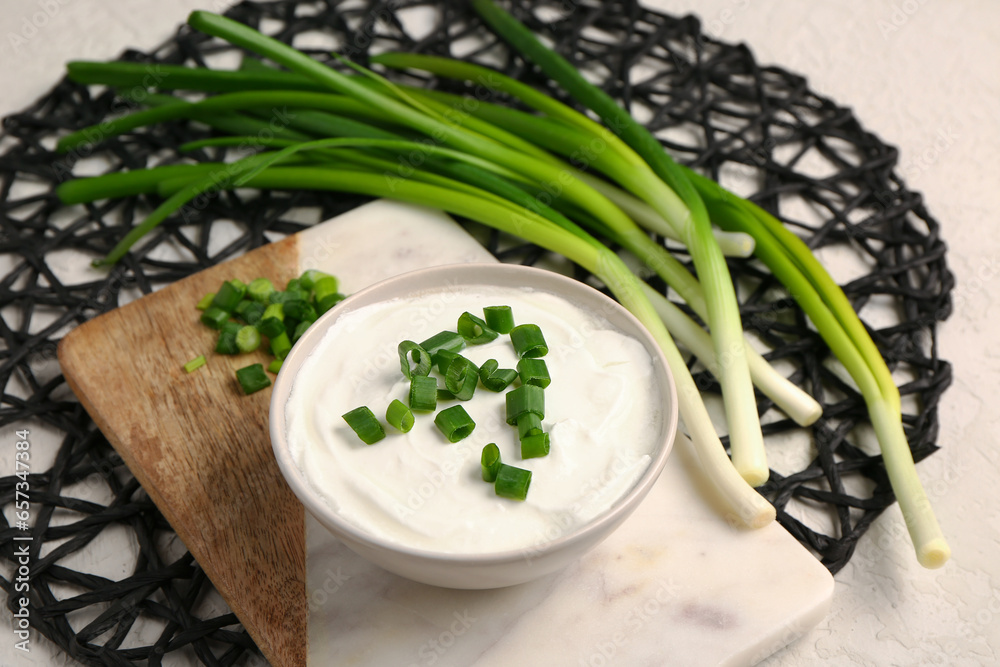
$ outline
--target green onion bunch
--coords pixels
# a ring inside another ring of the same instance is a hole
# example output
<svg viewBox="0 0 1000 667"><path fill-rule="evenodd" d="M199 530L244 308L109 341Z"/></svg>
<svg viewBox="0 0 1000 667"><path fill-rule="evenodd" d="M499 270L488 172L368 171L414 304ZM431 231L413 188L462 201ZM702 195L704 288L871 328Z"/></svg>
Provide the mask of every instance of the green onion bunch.
<svg viewBox="0 0 1000 667"><path fill-rule="evenodd" d="M58 193L69 204L141 193L158 193L164 202L125 237L103 262L117 262L141 236L201 194L219 187L318 189L385 197L438 208L506 232L560 254L592 273L644 324L663 350L676 382L681 416L698 458L734 518L751 527L773 521L775 509L753 489L766 481L769 473L753 386L800 424L810 425L822 412L817 402L778 373L746 343L725 255L756 256L785 284L862 391L920 563L932 568L944 564L950 553L918 478L902 424L899 393L886 364L842 291L799 239L764 210L674 162L657 140L621 107L492 0L470 0L486 24L601 120L602 124L499 72L449 58L389 52L370 59L379 67L416 70L489 87L522 103L531 113L464 97L396 84L371 71L345 61L352 73L344 74L249 27L216 14L196 11L188 18L191 27L260 56L278 67L248 58L238 72L165 65L158 92L143 99L150 108L101 124L103 138L174 118L197 120L227 135L183 146L184 151L215 145L259 145L267 150L235 162L175 165L68 181ZM728 457L674 338L692 353L720 380L732 452ZM79 62L69 64L69 76L78 82L131 87L142 85L143 65ZM644 283L608 245L617 246L662 278L708 329ZM655 234L683 243L694 262L694 275L665 249ZM88 128L62 138L59 148L67 151L86 143L94 133ZM272 108L290 109L288 125L273 132L265 117ZM167 90L198 91L209 95L197 103L163 93ZM268 127L273 138L259 138Z"/></svg>

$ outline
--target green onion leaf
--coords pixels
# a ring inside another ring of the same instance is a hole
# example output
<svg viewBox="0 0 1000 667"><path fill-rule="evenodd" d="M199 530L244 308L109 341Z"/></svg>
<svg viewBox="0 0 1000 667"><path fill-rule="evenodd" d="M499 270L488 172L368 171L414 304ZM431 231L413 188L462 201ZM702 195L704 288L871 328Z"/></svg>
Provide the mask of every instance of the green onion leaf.
<svg viewBox="0 0 1000 667"><path fill-rule="evenodd" d="M247 324L259 327L266 309L265 304L254 301L250 301L244 300L238 308L238 317Z"/></svg>
<svg viewBox="0 0 1000 667"><path fill-rule="evenodd" d="M262 364L256 363L237 370L236 377L244 393L248 395L265 388L271 385L271 381L264 371Z"/></svg>
<svg viewBox="0 0 1000 667"><path fill-rule="evenodd" d="M423 411L432 411L436 409L437 405L437 382L435 378L424 375L412 375L409 396L409 405L412 410Z"/></svg>
<svg viewBox="0 0 1000 667"><path fill-rule="evenodd" d="M537 358L545 356L548 352L548 348L541 332L538 326L534 324L525 324L514 327L510 332L510 338L515 350L519 357Z"/></svg>
<svg viewBox="0 0 1000 667"><path fill-rule="evenodd" d="M284 360L290 350L291 350L292 344L287 332L282 332L276 336L270 337L270 341L272 354L279 359Z"/></svg>
<svg viewBox="0 0 1000 667"><path fill-rule="evenodd" d="M261 343L261 336L257 328L251 325L247 325L240 328L234 337L234 342L240 353L248 353L257 349Z"/></svg>
<svg viewBox="0 0 1000 667"><path fill-rule="evenodd" d="M326 297L333 294L337 294L339 286L337 279L332 276L324 276L314 280L311 288L313 292L313 297L317 303L321 301Z"/></svg>
<svg viewBox="0 0 1000 667"><path fill-rule="evenodd" d="M499 364L495 359L489 359L481 365L479 376L483 386L492 391L499 392L507 388L517 377L517 371L510 369L502 369L498 368Z"/></svg>
<svg viewBox="0 0 1000 667"><path fill-rule="evenodd" d="M506 393L506 420L508 424L515 425L519 417L527 413L533 413L544 420L544 392L540 387L533 385L523 385Z"/></svg>
<svg viewBox="0 0 1000 667"><path fill-rule="evenodd" d="M336 291L337 287L337 282L336 278L324 272L314 269L307 269L299 278L299 283L302 288L308 290L314 290L317 282L321 280L333 281L334 289L331 291Z"/></svg>
<svg viewBox="0 0 1000 667"><path fill-rule="evenodd" d="M537 413L527 412L517 418L516 422L518 430L519 441L527 437L543 433L541 418Z"/></svg>
<svg viewBox="0 0 1000 667"><path fill-rule="evenodd" d="M274 373L278 373L283 365L283 360L279 359L273 359L269 364L267 368L268 371Z"/></svg>
<svg viewBox="0 0 1000 667"><path fill-rule="evenodd" d="M289 300L282 304L285 315L293 319L312 323L316 320L318 316L313 306L304 300Z"/></svg>
<svg viewBox="0 0 1000 667"><path fill-rule="evenodd" d="M481 469L482 479L486 482L492 483L496 481L497 475L501 466L501 457L499 447L494 443L490 443L483 447L481 458Z"/></svg>
<svg viewBox="0 0 1000 667"><path fill-rule="evenodd" d="M219 354L232 355L238 354L240 351L236 341L236 334L229 330L221 330L218 337L215 348L215 352Z"/></svg>
<svg viewBox="0 0 1000 667"><path fill-rule="evenodd" d="M264 304L268 304L270 295L275 289L271 281L266 278L260 277L251 281L247 288L247 296L254 301Z"/></svg>
<svg viewBox="0 0 1000 667"><path fill-rule="evenodd" d="M419 344L434 358L440 351L446 351L456 353L463 349L466 345L465 338L458 333L450 331L441 331Z"/></svg>
<svg viewBox="0 0 1000 667"><path fill-rule="evenodd" d="M449 363L445 376L445 387L453 394L456 399L465 401L472 398L479 380L479 370L473 362L460 355L456 355L454 359Z"/></svg>
<svg viewBox="0 0 1000 667"><path fill-rule="evenodd" d="M475 423L465 410L463 406L457 405L439 411L434 420L436 425L439 429L451 443L457 442L463 439L472 433L475 427Z"/></svg>
<svg viewBox="0 0 1000 667"><path fill-rule="evenodd" d="M409 407L398 399L394 399L387 408L386 413L386 419L387 423L396 429L404 433L408 432L413 427L415 420L414 416Z"/></svg>
<svg viewBox="0 0 1000 667"><path fill-rule="evenodd" d="M412 379L416 376L428 376L431 366L431 359L429 354L419 345L413 341L403 340L397 347L402 374L408 379ZM415 365L411 367L410 362L411 357Z"/></svg>
<svg viewBox="0 0 1000 667"><path fill-rule="evenodd" d="M370 445L379 441L385 437L385 432L382 426L370 409L366 406L361 406L350 411L342 415L343 418L351 428L365 444Z"/></svg>
<svg viewBox="0 0 1000 667"><path fill-rule="evenodd" d="M508 306L488 306L483 308L486 325L491 329L500 334L508 334L514 326L514 321L511 308Z"/></svg>
<svg viewBox="0 0 1000 667"><path fill-rule="evenodd" d="M491 341L497 338L498 334L497 332L489 328L484 320L475 316L468 312L464 312L458 319L457 328L459 334L471 345L483 344Z"/></svg>
<svg viewBox="0 0 1000 667"><path fill-rule="evenodd" d="M295 328L291 337L291 340L293 344L298 341L310 326L313 323L304 320L298 323Z"/></svg>
<svg viewBox="0 0 1000 667"><path fill-rule="evenodd" d="M209 306L202 314L200 319L202 323L214 329L221 329L229 319L229 312L215 306Z"/></svg>
<svg viewBox="0 0 1000 667"><path fill-rule="evenodd" d="M544 389L550 384L550 378L546 363L543 359L523 358L517 362L517 370L522 384L529 384L538 386Z"/></svg>
<svg viewBox="0 0 1000 667"><path fill-rule="evenodd" d="M246 286L241 282L236 280L224 281L212 300L212 306L222 309L228 313L232 313L236 307L243 298L246 292Z"/></svg>
<svg viewBox="0 0 1000 667"><path fill-rule="evenodd" d="M445 375L451 362L460 355L455 352L443 349L432 355L432 364L437 367L441 375Z"/></svg>
<svg viewBox="0 0 1000 667"><path fill-rule="evenodd" d="M286 332L285 326L282 320L273 316L263 318L260 323L260 332L271 339L272 339Z"/></svg>
<svg viewBox="0 0 1000 667"><path fill-rule="evenodd" d="M204 355L200 355L192 359L183 365L183 369L188 373L190 373L206 364L206 359Z"/></svg>
<svg viewBox="0 0 1000 667"><path fill-rule="evenodd" d="M549 452L550 448L550 441L549 434L544 432L537 434L529 435L520 440L521 448L521 458L524 459L542 457L546 456Z"/></svg>
<svg viewBox="0 0 1000 667"><path fill-rule="evenodd" d="M343 294L335 292L317 299L316 304L317 313L323 314L332 308L341 301L347 297Z"/></svg>
<svg viewBox="0 0 1000 667"><path fill-rule="evenodd" d="M210 307L215 296L215 292L209 292L203 296L201 300L195 305L198 310L205 311Z"/></svg>
<svg viewBox="0 0 1000 667"><path fill-rule="evenodd" d="M531 471L501 463L496 477L495 486L495 494L499 496L522 501L525 499L530 485L532 475Z"/></svg>

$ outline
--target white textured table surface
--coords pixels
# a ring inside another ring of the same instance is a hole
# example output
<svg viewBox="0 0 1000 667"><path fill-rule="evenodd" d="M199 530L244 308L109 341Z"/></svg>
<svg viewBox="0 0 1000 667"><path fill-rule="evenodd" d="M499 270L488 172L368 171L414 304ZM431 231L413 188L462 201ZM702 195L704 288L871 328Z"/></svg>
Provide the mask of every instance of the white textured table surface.
<svg viewBox="0 0 1000 667"><path fill-rule="evenodd" d="M836 665L995 664L1000 660L1000 444L1000 417L994 405L1000 394L1000 357L993 345L1000 320L991 295L1000 283L1000 230L994 214L1000 207L1000 69L1000 4L991 0L890 0L795 3L764 0L647 0L648 4L675 13L698 12L708 33L728 41L747 41L761 63L775 63L807 76L813 89L855 109L862 125L901 149L901 171L909 187L922 192L950 247L949 262L957 277L956 312L940 329L941 355L954 364L955 383L941 403L941 450L918 467L954 551L953 561L939 571L922 571L913 559L898 508L885 513L859 545L853 560L838 576L831 614L812 633L767 661L765 665ZM57 81L68 58L112 58L125 47L150 48L168 37L192 8L222 9L225 4L211 0L176 0L167 4L150 0L4 0L0 16L0 116L24 108ZM27 664L12 652L11 642L0 638L0 664ZM31 662L50 665L45 648L39 641Z"/></svg>

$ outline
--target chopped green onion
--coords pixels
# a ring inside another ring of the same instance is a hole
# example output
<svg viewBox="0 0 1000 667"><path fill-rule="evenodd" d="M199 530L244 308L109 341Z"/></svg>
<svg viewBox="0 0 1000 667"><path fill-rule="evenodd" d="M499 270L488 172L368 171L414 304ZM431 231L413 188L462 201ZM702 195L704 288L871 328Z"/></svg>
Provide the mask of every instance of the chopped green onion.
<svg viewBox="0 0 1000 667"><path fill-rule="evenodd" d="M510 306L488 306L483 308L486 325L491 329L500 334L508 334L514 326L514 320Z"/></svg>
<svg viewBox="0 0 1000 667"><path fill-rule="evenodd" d="M234 340L237 347L240 352L245 353L251 352L257 349L261 343L261 336L257 328L251 325L247 325L240 328L235 335Z"/></svg>
<svg viewBox="0 0 1000 667"><path fill-rule="evenodd" d="M517 362L517 370L522 384L527 384L536 385L544 389L551 382L546 363L543 359L523 358Z"/></svg>
<svg viewBox="0 0 1000 667"><path fill-rule="evenodd" d="M521 458L524 459L542 457L546 456L550 450L550 441L549 434L543 432L538 434L528 435L520 440L521 448Z"/></svg>
<svg viewBox="0 0 1000 667"><path fill-rule="evenodd" d="M457 328L459 334L470 344L474 345L487 343L497 338L498 333L487 326L486 322L482 319L475 316L468 312L464 312L458 319Z"/></svg>
<svg viewBox="0 0 1000 667"><path fill-rule="evenodd" d="M308 290L314 290L317 282L321 280L332 280L334 285L334 292L337 288L337 283L336 278L324 272L314 269L306 269L299 278L299 283L302 288Z"/></svg>
<svg viewBox="0 0 1000 667"><path fill-rule="evenodd" d="M247 288L247 296L254 301L264 304L268 304L270 294L276 290L269 279L261 277L255 279L250 282Z"/></svg>
<svg viewBox="0 0 1000 667"><path fill-rule="evenodd" d="M337 279L332 276L325 276L315 280L312 285L312 289L314 298L317 303L321 301L329 295L337 294L339 285Z"/></svg>
<svg viewBox="0 0 1000 667"><path fill-rule="evenodd" d="M445 375L452 360L459 356L456 352L443 349L432 356L432 364L437 367L441 375Z"/></svg>
<svg viewBox="0 0 1000 667"><path fill-rule="evenodd" d="M492 483L496 481L497 475L501 465L501 457L499 447L494 443L490 443L484 446L481 456L481 469L482 479L486 482Z"/></svg>
<svg viewBox="0 0 1000 667"><path fill-rule="evenodd" d="M245 298L237 304L232 313L235 316L242 319L246 311L254 302L251 300Z"/></svg>
<svg viewBox="0 0 1000 667"><path fill-rule="evenodd" d="M519 357L537 358L545 356L548 351L544 338L538 326L534 324L524 324L514 327L510 332L510 338L516 352Z"/></svg>
<svg viewBox="0 0 1000 667"><path fill-rule="evenodd" d="M294 330L292 335L291 340L293 344L298 341L301 337L312 324L310 321L300 321L296 326Z"/></svg>
<svg viewBox="0 0 1000 667"><path fill-rule="evenodd" d="M284 321L284 309L282 303L271 303L266 306L262 319L265 320L273 317L280 321Z"/></svg>
<svg viewBox="0 0 1000 667"><path fill-rule="evenodd" d="M296 300L307 301L309 297L309 292L305 290L297 289L282 291L276 290L269 295L269 301L273 304L282 304L287 301Z"/></svg>
<svg viewBox="0 0 1000 667"><path fill-rule="evenodd" d="M276 336L270 337L270 341L272 354L279 359L284 360L290 350L291 350L292 344L287 332L282 332Z"/></svg>
<svg viewBox="0 0 1000 667"><path fill-rule="evenodd" d="M211 306L202 313L200 320L203 323L213 329L221 329L229 319L229 312L215 306Z"/></svg>
<svg viewBox="0 0 1000 667"><path fill-rule="evenodd" d="M413 341L405 340L398 344L397 350L399 357L401 370L403 374L407 379L411 379L416 376L427 376L430 371L431 365L431 359L429 354L419 345ZM411 367L410 362L411 358L415 364Z"/></svg>
<svg viewBox="0 0 1000 667"><path fill-rule="evenodd" d="M247 324L255 326L259 326L266 308L264 304L257 302L244 300L237 309L240 318Z"/></svg>
<svg viewBox="0 0 1000 667"><path fill-rule="evenodd" d="M260 323L260 332L269 338L273 339L286 332L286 328L282 320L274 316L263 318Z"/></svg>
<svg viewBox="0 0 1000 667"><path fill-rule="evenodd" d="M481 379L485 380L487 378L498 369L499 365L496 359L487 359L481 366L479 370Z"/></svg>
<svg viewBox="0 0 1000 667"><path fill-rule="evenodd" d="M527 413L534 413L544 420L544 392L540 387L533 385L523 385L506 393L506 420L508 424L515 425L519 417Z"/></svg>
<svg viewBox="0 0 1000 667"><path fill-rule="evenodd" d="M204 355L200 355L192 359L183 365L183 369L188 373L190 373L206 364L206 359Z"/></svg>
<svg viewBox="0 0 1000 667"><path fill-rule="evenodd" d="M368 445L374 444L385 437L385 432L382 426L370 409L366 406L361 406L350 411L342 415L342 417L363 442Z"/></svg>
<svg viewBox="0 0 1000 667"><path fill-rule="evenodd" d="M227 321L221 327L220 331L235 336L242 327L240 323L233 321Z"/></svg>
<svg viewBox="0 0 1000 667"><path fill-rule="evenodd" d="M448 391L452 393L456 399L465 401L472 398L479 380L479 370L473 362L460 355L456 355L454 359L449 363L445 376L445 385Z"/></svg>
<svg viewBox="0 0 1000 667"><path fill-rule="evenodd" d="M475 423L465 410L463 406L456 405L440 411L434 418L435 424L448 440L449 442L453 443L463 439L472 433L475 427Z"/></svg>
<svg viewBox="0 0 1000 667"><path fill-rule="evenodd" d="M267 368L268 371L274 373L278 373L283 365L283 360L279 359L273 359L269 364Z"/></svg>
<svg viewBox="0 0 1000 667"><path fill-rule="evenodd" d="M537 413L527 412L517 418L516 422L518 430L519 441L527 437L543 433L541 418Z"/></svg>
<svg viewBox="0 0 1000 667"><path fill-rule="evenodd" d="M485 388L495 392L500 392L507 388L517 377L517 371L510 369L498 369L499 363L494 359L488 359L480 368L480 380Z"/></svg>
<svg viewBox="0 0 1000 667"><path fill-rule="evenodd" d="M343 294L335 292L334 293L325 295L325 296L316 300L316 309L319 314L323 314L332 308L341 301L347 297Z"/></svg>
<svg viewBox="0 0 1000 667"><path fill-rule="evenodd" d="M240 281L233 280L223 282L220 288L216 293L212 301L212 306L222 309L228 313L232 313L236 307L243 298L246 292L246 287Z"/></svg>
<svg viewBox="0 0 1000 667"><path fill-rule="evenodd" d="M303 291L303 287L299 278L291 278L286 284L285 292L296 292Z"/></svg>
<svg viewBox="0 0 1000 667"><path fill-rule="evenodd" d="M450 331L441 331L419 344L434 358L440 351L446 351L456 353L463 349L466 345L465 338L458 333Z"/></svg>
<svg viewBox="0 0 1000 667"><path fill-rule="evenodd" d="M271 385L271 381L264 371L262 364L256 363L237 370L236 377L245 395L246 394L251 394L267 387Z"/></svg>
<svg viewBox="0 0 1000 667"><path fill-rule="evenodd" d="M315 321L318 316L313 306L306 301L302 300L289 300L282 304L283 310L286 316L296 320L305 321L311 323Z"/></svg>
<svg viewBox="0 0 1000 667"><path fill-rule="evenodd" d="M209 292L203 296L201 300L195 305L198 310L205 311L210 307L215 296L215 292Z"/></svg>
<svg viewBox="0 0 1000 667"><path fill-rule="evenodd" d="M396 429L404 433L408 432L413 427L415 420L413 413L408 406L398 399L394 399L387 408L386 413L386 419L387 423Z"/></svg>
<svg viewBox="0 0 1000 667"><path fill-rule="evenodd" d="M240 351L236 341L236 334L228 330L223 330L219 332L215 348L215 352L219 354L232 355L238 354Z"/></svg>
<svg viewBox="0 0 1000 667"><path fill-rule="evenodd" d="M456 399L455 395L450 391L448 389L439 387L437 390L437 399L439 402L444 401L450 401Z"/></svg>
<svg viewBox="0 0 1000 667"><path fill-rule="evenodd" d="M527 470L501 463L495 481L495 494L499 496L523 501L526 497L531 482L532 472Z"/></svg>
<svg viewBox="0 0 1000 667"><path fill-rule="evenodd" d="M409 395L409 405L412 410L425 411L432 411L436 409L437 403L437 382L435 378L424 375L414 375L411 379Z"/></svg>

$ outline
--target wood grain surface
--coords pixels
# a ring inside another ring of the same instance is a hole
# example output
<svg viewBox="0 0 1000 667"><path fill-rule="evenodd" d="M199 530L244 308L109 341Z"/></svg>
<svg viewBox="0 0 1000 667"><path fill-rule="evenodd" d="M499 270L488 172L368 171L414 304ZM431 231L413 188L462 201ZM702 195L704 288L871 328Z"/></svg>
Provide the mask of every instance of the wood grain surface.
<svg viewBox="0 0 1000 667"><path fill-rule="evenodd" d="M198 322L200 313L194 306L206 292L215 292L223 280L238 278L247 282L261 275L283 284L297 273L297 238L291 236L199 273L76 327L61 341L58 354L68 384L200 564L272 665L306 665L307 617L304 510L282 478L273 458L268 431L270 388L245 397L235 379L235 369L260 361L267 365L268 355L263 351L232 357L212 354L216 333ZM190 374L183 371L183 363L205 353L209 364Z"/></svg>

